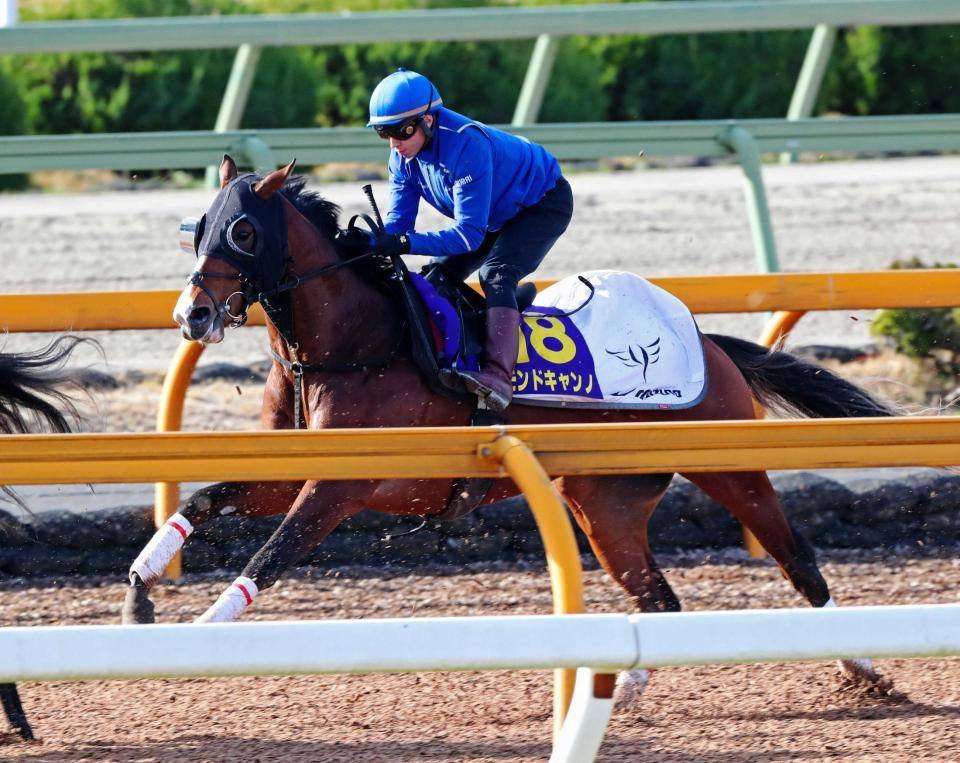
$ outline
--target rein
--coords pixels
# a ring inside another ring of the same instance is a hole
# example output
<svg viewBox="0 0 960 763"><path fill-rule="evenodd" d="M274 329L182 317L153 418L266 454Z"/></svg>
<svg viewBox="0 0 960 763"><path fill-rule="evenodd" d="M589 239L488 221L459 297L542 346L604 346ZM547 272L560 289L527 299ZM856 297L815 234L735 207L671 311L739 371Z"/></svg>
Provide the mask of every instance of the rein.
<svg viewBox="0 0 960 763"><path fill-rule="evenodd" d="M276 298L289 294L306 282L332 273L366 259L382 255L375 249L357 256L315 269L299 275L288 274L273 288L257 292L250 279L242 273L200 272L195 270L189 276L188 283L201 289L213 303L215 309L225 324L233 328L242 326L248 321L248 308L259 302L280 333L293 360L289 360L270 348L273 359L294 374L294 429L300 429L303 423L302 400L302 376L306 372L345 373L381 369L389 365L401 351L406 335L407 319L401 323L397 342L388 354L368 360L340 363L301 363L298 359L299 344L296 339L288 310L289 302L279 305L272 303ZM224 302L220 302L203 281L216 278L238 281L240 288L228 296ZM239 294L243 303L240 312L235 315L230 311L229 300ZM364 214L351 219L348 228L354 228L358 217L365 220L373 227L372 221ZM213 252L204 256L222 259Z"/></svg>

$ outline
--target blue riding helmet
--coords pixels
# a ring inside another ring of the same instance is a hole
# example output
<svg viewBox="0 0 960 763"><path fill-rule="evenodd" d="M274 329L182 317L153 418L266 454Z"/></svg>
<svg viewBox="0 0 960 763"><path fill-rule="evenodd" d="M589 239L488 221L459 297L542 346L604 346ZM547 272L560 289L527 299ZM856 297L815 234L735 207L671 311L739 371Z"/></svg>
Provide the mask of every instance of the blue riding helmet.
<svg viewBox="0 0 960 763"><path fill-rule="evenodd" d="M370 98L368 127L400 124L406 121L419 118L441 106L443 102L436 88L429 79L418 73L401 68L380 82L374 90Z"/></svg>

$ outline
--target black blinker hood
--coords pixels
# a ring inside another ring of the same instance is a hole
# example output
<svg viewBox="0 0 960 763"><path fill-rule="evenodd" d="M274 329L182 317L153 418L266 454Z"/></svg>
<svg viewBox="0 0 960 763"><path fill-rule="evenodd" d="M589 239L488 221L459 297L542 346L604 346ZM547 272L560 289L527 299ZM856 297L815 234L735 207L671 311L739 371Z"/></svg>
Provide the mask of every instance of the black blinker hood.
<svg viewBox="0 0 960 763"><path fill-rule="evenodd" d="M249 173L236 178L218 193L205 218L202 237L197 248L197 255L223 260L239 271L257 292L273 290L285 275L287 255L287 224L282 196L278 192L269 200L262 200L253 190L253 186L262 177ZM249 222L256 232L256 244L252 253L245 252L236 245L232 238L233 228L241 219Z"/></svg>

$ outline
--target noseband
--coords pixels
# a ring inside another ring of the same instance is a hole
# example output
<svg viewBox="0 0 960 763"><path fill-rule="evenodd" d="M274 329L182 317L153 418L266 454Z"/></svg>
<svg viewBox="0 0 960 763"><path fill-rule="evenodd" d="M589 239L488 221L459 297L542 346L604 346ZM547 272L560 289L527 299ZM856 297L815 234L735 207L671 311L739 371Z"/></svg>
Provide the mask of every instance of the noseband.
<svg viewBox="0 0 960 763"><path fill-rule="evenodd" d="M248 307L259 300L259 296L248 279L243 274L237 273L232 274L220 272L201 272L195 269L188 278L188 285L194 285L201 289L211 301L217 314L225 325L235 329L242 326L248 321ZM224 301L220 302L204 281L211 278L219 278L239 281L240 288L228 295ZM241 296L242 304L240 312L235 315L230 311L229 304L232 298L237 295Z"/></svg>

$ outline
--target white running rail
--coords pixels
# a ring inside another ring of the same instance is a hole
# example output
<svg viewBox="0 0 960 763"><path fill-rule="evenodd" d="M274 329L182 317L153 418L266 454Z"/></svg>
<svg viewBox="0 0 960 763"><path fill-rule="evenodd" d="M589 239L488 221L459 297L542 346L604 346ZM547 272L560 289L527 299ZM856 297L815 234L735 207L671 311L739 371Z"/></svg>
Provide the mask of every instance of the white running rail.
<svg viewBox="0 0 960 763"><path fill-rule="evenodd" d="M607 682L595 676L638 667L846 658L931 657L960 655L960 604L825 609L752 610L631 615L573 615L241 623L196 625L0 627L0 681L74 680L335 673L580 668L572 707L550 758L556 763L594 761L613 707Z"/></svg>

